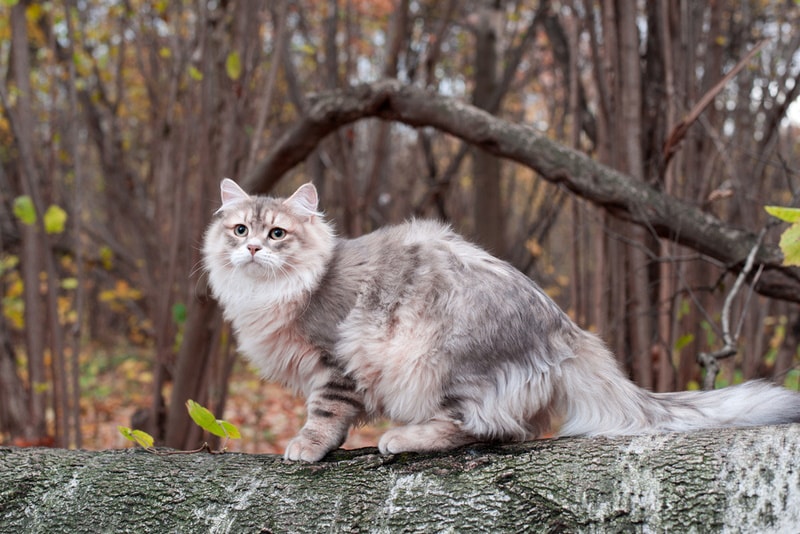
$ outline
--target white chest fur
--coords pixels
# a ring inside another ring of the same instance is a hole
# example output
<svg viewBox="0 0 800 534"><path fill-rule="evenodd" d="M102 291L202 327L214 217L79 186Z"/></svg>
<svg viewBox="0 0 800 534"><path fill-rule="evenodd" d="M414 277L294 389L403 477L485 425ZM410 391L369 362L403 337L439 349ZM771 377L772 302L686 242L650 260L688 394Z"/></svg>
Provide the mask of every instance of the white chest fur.
<svg viewBox="0 0 800 534"><path fill-rule="evenodd" d="M304 291L290 286L288 282L280 280L272 282L256 281L246 278L240 279L225 277L211 282L223 306L225 317L230 320L235 330L239 350L260 372L264 377L284 384L306 395L310 377L319 362L319 354L298 332L295 326L295 320L305 305Z"/></svg>

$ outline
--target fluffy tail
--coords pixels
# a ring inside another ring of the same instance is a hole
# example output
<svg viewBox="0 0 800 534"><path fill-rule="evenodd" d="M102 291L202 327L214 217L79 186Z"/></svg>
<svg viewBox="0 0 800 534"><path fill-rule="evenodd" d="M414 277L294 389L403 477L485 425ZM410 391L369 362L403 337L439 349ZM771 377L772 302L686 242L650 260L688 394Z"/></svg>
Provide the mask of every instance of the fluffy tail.
<svg viewBox="0 0 800 534"><path fill-rule="evenodd" d="M623 435L649 432L686 431L703 428L762 425L800 422L800 394L762 381L753 381L719 390L670 393L650 393L638 387L623 375L612 355L599 339L590 333L581 332L575 348L575 357L562 362L558 409L563 419L558 435L563 436L585 435Z"/></svg>

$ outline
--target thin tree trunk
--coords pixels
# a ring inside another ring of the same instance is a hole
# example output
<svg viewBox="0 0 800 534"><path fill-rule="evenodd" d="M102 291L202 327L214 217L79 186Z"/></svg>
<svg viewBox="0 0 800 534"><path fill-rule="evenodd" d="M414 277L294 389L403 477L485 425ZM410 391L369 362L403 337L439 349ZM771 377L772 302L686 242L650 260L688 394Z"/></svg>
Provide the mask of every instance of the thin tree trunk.
<svg viewBox="0 0 800 534"><path fill-rule="evenodd" d="M507 254L501 183L501 173L500 160L477 147L472 150L473 169L472 176L474 200L474 234L477 241L493 253L502 257ZM475 106L481 109L491 109L491 101L497 89L498 53L497 49L503 14L500 3L493 0L484 1L478 13L478 23L475 29L476 44L475 51L475 86L472 99Z"/></svg>
<svg viewBox="0 0 800 534"><path fill-rule="evenodd" d="M187 316L186 335L177 356L174 374L175 378L168 408L165 441L166 446L177 448L197 448L199 434L189 417L184 404L190 399L203 403L208 392L206 385L208 371L212 364L212 354L219 352L212 349L213 345L212 341L216 338L215 331L221 325L218 307L215 301L206 298L191 300Z"/></svg>
<svg viewBox="0 0 800 534"><path fill-rule="evenodd" d="M0 432L7 433L14 441L19 438L24 440L30 437L25 435L29 425L29 417L28 394L18 373L16 356L6 328L4 323L0 320Z"/></svg>
<svg viewBox="0 0 800 534"><path fill-rule="evenodd" d="M644 181L644 172L642 148L643 133L641 112L642 104L641 64L639 49L639 35L637 23L637 2L633 0L618 0L617 18L617 28L619 36L619 63L616 72L620 79L621 88L619 106L620 120L618 133L622 141L622 160L619 168L635 179ZM641 387L651 389L653 384L652 361L651 349L653 337L648 255L649 241L647 231L643 226L629 227L627 234L631 242L627 250L629 264L627 268L629 295L630 348L635 380Z"/></svg>
<svg viewBox="0 0 800 534"><path fill-rule="evenodd" d="M27 349L30 413L26 433L30 439L41 439L47 435L45 416L47 400L47 383L45 360L45 351L47 336L47 317L40 289L40 275L44 270L45 254L49 253L47 245L48 240L41 227L42 202L39 196L40 177L33 157L33 113L31 108L30 63L27 29L26 4L20 3L11 8L12 56L13 73L18 93L12 124L22 165L22 192L31 198L37 217L37 224L22 225L22 252L21 265L24 288L26 345ZM3 105L11 116L12 112L8 98L3 90Z"/></svg>

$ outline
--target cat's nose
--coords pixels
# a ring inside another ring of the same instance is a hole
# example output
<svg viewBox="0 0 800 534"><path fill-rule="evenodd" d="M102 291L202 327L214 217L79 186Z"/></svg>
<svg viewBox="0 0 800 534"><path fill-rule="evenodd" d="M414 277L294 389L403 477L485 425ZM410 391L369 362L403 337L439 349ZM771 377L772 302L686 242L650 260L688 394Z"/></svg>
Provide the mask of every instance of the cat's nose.
<svg viewBox="0 0 800 534"><path fill-rule="evenodd" d="M257 252L263 248L259 245L253 244L248 244L247 247L253 257L254 257Z"/></svg>

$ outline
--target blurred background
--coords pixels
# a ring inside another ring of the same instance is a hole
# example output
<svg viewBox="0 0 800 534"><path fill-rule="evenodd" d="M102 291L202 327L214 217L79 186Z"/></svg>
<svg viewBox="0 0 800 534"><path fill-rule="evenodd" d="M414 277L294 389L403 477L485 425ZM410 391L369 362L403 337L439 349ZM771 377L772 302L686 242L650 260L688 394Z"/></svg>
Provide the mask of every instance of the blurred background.
<svg viewBox="0 0 800 534"><path fill-rule="evenodd" d="M191 397L241 428L243 438L233 449L277 453L304 421L303 401L263 381L237 357L231 332L209 294L199 265L202 233L218 203L219 179L248 177L290 126L306 115L312 95L389 78L473 105L514 123L525 123L558 142L711 213L733 226L757 233L767 224L764 204L795 205L798 188L800 113L800 5L791 1L676 1L278 0L267 2L222 0L31 1L7 0L0 3L0 434L0 443L92 448L123 447L116 425L134 426L152 433L161 444L189 449L202 442L199 429L190 424L183 403ZM355 236L413 216L441 218L535 279L580 325L602 335L636 383L657 391L697 388L702 378L696 354L721 347L720 310L734 277L700 251L682 247L613 216L517 164L495 158L437 130L368 119L343 127L322 140L302 163L285 174L249 181L255 189L282 196L308 180L318 185L322 206L342 235ZM746 287L733 306L734 325L741 325L737 357L724 360L718 386L760 376L798 389L798 305L753 294ZM754 46L764 46L720 91L690 127L668 167L662 151L671 131ZM384 422L351 435L348 446L372 445ZM765 238L777 244L780 227Z"/></svg>

